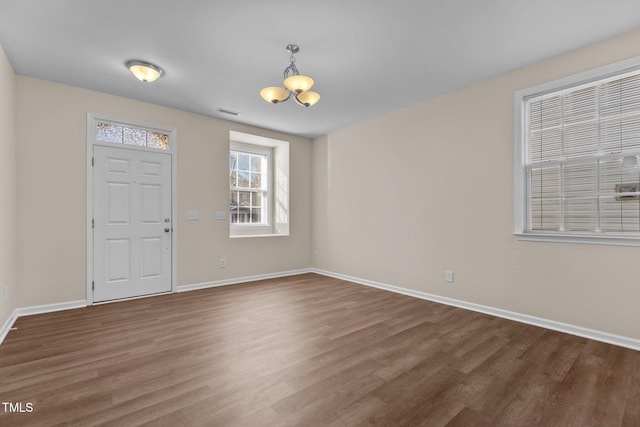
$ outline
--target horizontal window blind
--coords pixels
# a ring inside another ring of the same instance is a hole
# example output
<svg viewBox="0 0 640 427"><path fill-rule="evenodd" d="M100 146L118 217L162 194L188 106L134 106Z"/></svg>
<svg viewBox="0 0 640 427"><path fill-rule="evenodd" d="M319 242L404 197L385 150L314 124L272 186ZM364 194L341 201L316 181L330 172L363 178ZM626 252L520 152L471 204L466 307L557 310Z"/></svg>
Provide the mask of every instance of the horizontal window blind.
<svg viewBox="0 0 640 427"><path fill-rule="evenodd" d="M640 154L640 70L630 72L558 91L525 98L525 161L527 192L527 231L540 232L586 233L640 235L640 165L638 161Z"/></svg>

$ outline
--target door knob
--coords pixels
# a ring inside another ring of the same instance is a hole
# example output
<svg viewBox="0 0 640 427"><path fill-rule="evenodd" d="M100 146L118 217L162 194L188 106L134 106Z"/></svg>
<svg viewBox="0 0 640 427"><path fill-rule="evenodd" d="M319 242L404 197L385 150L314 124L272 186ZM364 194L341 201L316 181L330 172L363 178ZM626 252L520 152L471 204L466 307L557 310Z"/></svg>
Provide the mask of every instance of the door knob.
<svg viewBox="0 0 640 427"><path fill-rule="evenodd" d="M168 227L167 227L163 230L166 232L170 232L172 230Z"/></svg>

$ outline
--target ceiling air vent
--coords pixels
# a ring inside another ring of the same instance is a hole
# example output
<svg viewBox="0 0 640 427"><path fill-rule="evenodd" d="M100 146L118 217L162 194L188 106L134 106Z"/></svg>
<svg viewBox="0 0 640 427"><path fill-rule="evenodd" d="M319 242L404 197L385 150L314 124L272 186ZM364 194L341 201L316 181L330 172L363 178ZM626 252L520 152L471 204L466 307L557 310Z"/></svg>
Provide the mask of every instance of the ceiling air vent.
<svg viewBox="0 0 640 427"><path fill-rule="evenodd" d="M239 114L240 113L236 112L220 108L219 109L218 107L217 112L225 114L234 116L238 116Z"/></svg>

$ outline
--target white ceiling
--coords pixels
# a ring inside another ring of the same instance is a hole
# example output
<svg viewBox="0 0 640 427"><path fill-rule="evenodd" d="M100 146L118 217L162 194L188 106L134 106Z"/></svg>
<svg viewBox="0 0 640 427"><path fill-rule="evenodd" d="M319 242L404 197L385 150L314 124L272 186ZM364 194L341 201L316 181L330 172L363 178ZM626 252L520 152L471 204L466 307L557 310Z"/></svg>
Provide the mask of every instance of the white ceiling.
<svg viewBox="0 0 640 427"><path fill-rule="evenodd" d="M17 73L308 137L320 135L409 106L429 98L632 29L640 26L640 0L240 0L228 1L208 0L0 0L0 42ZM290 63L284 46L292 42L302 47L296 62L301 73L313 77L322 100L310 109L299 106L293 100L273 106L260 98L259 91L266 86L281 85L283 69ZM140 83L123 65L129 59L147 60L164 68L166 74L154 84ZM241 113L236 118L216 112L220 108Z"/></svg>

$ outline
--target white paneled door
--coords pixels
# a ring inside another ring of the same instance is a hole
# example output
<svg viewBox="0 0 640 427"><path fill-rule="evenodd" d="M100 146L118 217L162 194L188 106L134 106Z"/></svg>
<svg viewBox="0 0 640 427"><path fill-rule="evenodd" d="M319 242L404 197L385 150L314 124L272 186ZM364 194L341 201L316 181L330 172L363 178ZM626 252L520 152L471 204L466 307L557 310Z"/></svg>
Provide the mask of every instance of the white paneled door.
<svg viewBox="0 0 640 427"><path fill-rule="evenodd" d="M172 291L172 222L171 155L162 153L100 146L94 146L93 187L94 211L94 303Z"/></svg>

